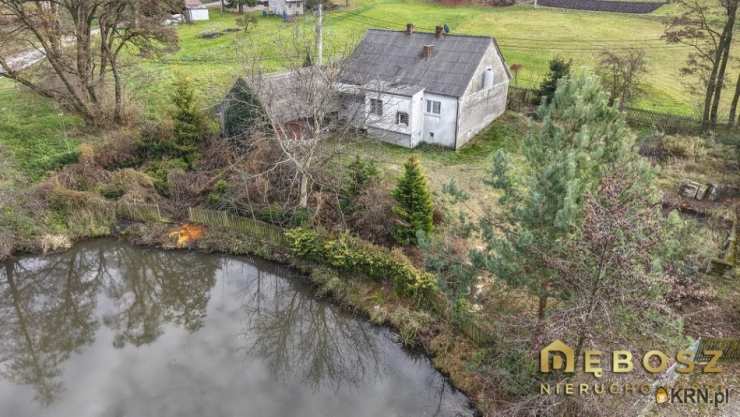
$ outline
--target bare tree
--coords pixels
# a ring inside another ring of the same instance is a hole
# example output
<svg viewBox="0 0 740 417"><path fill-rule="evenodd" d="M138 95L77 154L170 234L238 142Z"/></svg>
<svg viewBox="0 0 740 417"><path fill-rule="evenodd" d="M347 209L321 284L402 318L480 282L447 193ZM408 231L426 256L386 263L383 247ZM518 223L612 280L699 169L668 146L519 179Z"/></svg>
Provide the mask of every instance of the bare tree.
<svg viewBox="0 0 740 417"><path fill-rule="evenodd" d="M346 58L354 43L350 41L345 44L332 43L326 53L329 58L324 65L306 65L306 56L312 54L314 39L308 32L303 33L296 27L292 33L276 33L275 50L284 52L276 58L286 70L275 73L268 73L270 66L264 64L264 57L254 58L255 54L248 53L246 76L235 85L223 106L224 133L236 139L240 146L248 146L245 158L252 161L250 167L259 163L260 169L241 171L243 189L253 189L258 182L261 190L280 188L281 203L286 210L312 208L315 218L332 208L332 213L339 216L337 224L344 224L339 195L344 175L342 164L333 164L345 150L348 139L364 127L364 118L369 116L366 111L367 95L378 94L342 84L342 73L346 67ZM384 114L383 118L395 121L395 114ZM270 199L265 197L258 204L269 204ZM257 162L251 152L257 152L261 160ZM265 147L273 149L266 158ZM233 121L240 125L237 129L232 128ZM254 196L250 194L250 210Z"/></svg>
<svg viewBox="0 0 740 417"><path fill-rule="evenodd" d="M79 114L90 124L104 123L108 104L105 97L110 91L107 84L112 77L114 98L112 108L115 123L123 123L123 81L121 73L121 56L124 49L135 54L149 54L176 45L176 35L173 29L167 27L164 22L170 15L170 10L177 10L176 0L157 1L149 0L0 0L0 6L7 10L11 21L9 29L0 33L0 46L21 43L31 51L40 51L51 70L43 72L52 75L44 77L34 72L28 62L17 63L10 56L0 51L0 75L13 80L39 94L54 99Z"/></svg>
<svg viewBox="0 0 740 417"><path fill-rule="evenodd" d="M719 0L718 4L708 3L702 0L677 0L682 13L670 20L667 25L663 37L667 42L687 45L693 49L689 56L686 66L680 70L685 75L698 76L704 88L704 97L702 121L703 130L716 127L719 104L724 82L726 68L732 43L739 0ZM720 8L725 20L720 24L716 24L716 15L713 11Z"/></svg>
<svg viewBox="0 0 740 417"><path fill-rule="evenodd" d="M740 74L738 74L738 78L736 84L735 90L731 104L728 120L728 125L731 127L735 127L736 125L737 110L738 102L740 98Z"/></svg>
<svg viewBox="0 0 740 417"><path fill-rule="evenodd" d="M609 103L612 107L618 104L619 110L624 110L625 104L636 95L640 87L640 79L647 71L647 63L645 59L645 51L641 49L630 49L622 53L615 52L608 50L604 50L600 53L599 62L599 71L606 89L609 93Z"/></svg>

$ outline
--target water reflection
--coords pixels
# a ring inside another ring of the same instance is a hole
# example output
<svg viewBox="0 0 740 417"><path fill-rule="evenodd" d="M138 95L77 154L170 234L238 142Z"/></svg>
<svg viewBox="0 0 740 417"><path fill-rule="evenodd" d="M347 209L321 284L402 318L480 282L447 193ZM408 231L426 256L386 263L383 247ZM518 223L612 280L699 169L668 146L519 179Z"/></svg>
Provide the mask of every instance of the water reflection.
<svg viewBox="0 0 740 417"><path fill-rule="evenodd" d="M115 310L104 315L103 322L117 333L113 345L119 348L128 343L139 346L153 342L162 332L162 324L166 322L175 324L193 332L202 328L211 289L216 281L215 275L221 264L218 258L198 256L192 253L181 253L176 256L162 251L144 251L128 246L117 246L107 250L111 269L107 264L99 269L99 274L94 278L101 281L106 295L115 303Z"/></svg>
<svg viewBox="0 0 740 417"><path fill-rule="evenodd" d="M6 263L0 282L0 375L16 383L33 385L36 389L36 399L45 404L51 403L62 388L60 367L69 357L70 353L92 342L98 323L93 316L96 306L95 296L98 290L99 281L85 279L101 264L102 255L73 249L67 256L41 262L35 261Z"/></svg>
<svg viewBox="0 0 740 417"><path fill-rule="evenodd" d="M286 285L288 281L280 280L275 273L269 275L259 270L256 278L244 291L243 307L246 329L244 336L248 352L262 358L276 377L286 379L299 378L303 383L317 389L325 385L337 389L351 385L355 386L368 377L379 378L382 370L379 365L379 352L371 325L367 322L356 320L323 302L297 291L297 285ZM285 276L287 271L278 271L279 276Z"/></svg>
<svg viewBox="0 0 740 417"><path fill-rule="evenodd" d="M462 396L454 391L423 357L415 358L402 351L388 332L350 316L313 297L300 280L284 279L288 273L274 265L184 252L168 252L141 249L111 241L97 241L75 247L65 254L4 264L0 274L0 415L17 417L156 416L278 416L471 415Z"/></svg>

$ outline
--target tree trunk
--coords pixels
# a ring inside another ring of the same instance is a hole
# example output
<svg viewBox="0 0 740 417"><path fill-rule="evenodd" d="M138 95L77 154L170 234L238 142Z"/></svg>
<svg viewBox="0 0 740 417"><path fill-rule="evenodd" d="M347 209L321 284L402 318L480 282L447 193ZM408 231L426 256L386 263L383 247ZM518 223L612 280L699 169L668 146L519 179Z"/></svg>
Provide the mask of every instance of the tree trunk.
<svg viewBox="0 0 740 417"><path fill-rule="evenodd" d="M123 123L123 107L122 88L121 81L117 66L117 62L111 59L111 66L114 82L115 101L114 116L114 120L115 124L120 125Z"/></svg>
<svg viewBox="0 0 740 417"><path fill-rule="evenodd" d="M535 331L533 332L531 344L532 344L532 351L535 352L539 351L541 345L545 323L547 301L548 297L547 292L547 284L543 282L540 292L538 302L537 322L536 323Z"/></svg>
<svg viewBox="0 0 740 417"><path fill-rule="evenodd" d="M243 14L244 12L244 4L240 2L238 4L238 12L239 14Z"/></svg>
<svg viewBox="0 0 740 417"><path fill-rule="evenodd" d="M308 175L304 173L301 174L300 193L300 200L299 204L301 208L308 208Z"/></svg>
<svg viewBox="0 0 740 417"><path fill-rule="evenodd" d="M735 91L731 105L728 123L729 127L735 127L736 125L737 106L740 98L740 74L738 74L738 78L736 83L736 87Z"/></svg>
<svg viewBox="0 0 740 417"><path fill-rule="evenodd" d="M719 67L713 100L710 117L710 123L712 128L716 128L717 122L719 105L721 96L722 89L724 88L724 80L726 68L729 57L729 53L732 46L732 41L736 17L737 7L737 2L733 1L728 9L728 19L726 23L720 43L720 50L722 50L722 57Z"/></svg>
<svg viewBox="0 0 740 417"><path fill-rule="evenodd" d="M714 54L714 58L712 61L712 69L709 77L707 81L703 111L702 120L702 132L706 132L710 126L710 116L713 97L716 91L716 85L717 75L723 51L722 46L723 42L722 40L725 36L726 26L721 36L718 47Z"/></svg>

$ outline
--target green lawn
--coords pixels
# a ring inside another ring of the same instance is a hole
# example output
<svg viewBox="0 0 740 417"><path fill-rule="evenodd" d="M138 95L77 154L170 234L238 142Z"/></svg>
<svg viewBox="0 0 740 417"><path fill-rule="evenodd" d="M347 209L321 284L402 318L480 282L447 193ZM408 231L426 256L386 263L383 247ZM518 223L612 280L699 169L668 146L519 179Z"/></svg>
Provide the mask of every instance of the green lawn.
<svg viewBox="0 0 740 417"><path fill-rule="evenodd" d="M407 22L413 22L421 30L432 30L435 25L447 23L454 33L496 36L509 64L523 64L516 85L531 87L537 86L546 72L549 60L558 54L575 60L576 66L593 65L595 56L601 48L619 49L638 46L647 49L650 69L645 79L644 93L635 104L641 108L687 115L695 112L697 99L691 96L682 85L678 72L688 53L686 48L667 45L659 39L663 28L661 10L649 16L570 11L522 6L493 8L473 6L447 7L417 0L356 0L350 9L331 12L325 18L325 49L327 56L341 56L348 53L368 28L402 29ZM258 26L247 33L231 32L215 39L200 39L197 34L209 30L221 30L235 27L236 15L212 9L211 21L179 26L180 47L178 51L143 63L137 58L130 58L131 65L127 67L128 94L140 102L147 117L157 119L169 109L172 81L181 74L192 78L206 108L216 104L236 78L258 68L269 73L304 60L307 49L314 45L314 17L310 14L289 24L276 17L259 17ZM0 145L12 152L24 172L37 179L45 169L55 165L57 156L64 153L75 144L69 133L79 122L73 117L60 115L59 110L50 102L16 90L7 80L0 80L0 105L4 107L0 122ZM734 67L727 78L732 81L738 75ZM724 97L729 100L729 88Z"/></svg>
<svg viewBox="0 0 740 417"><path fill-rule="evenodd" d="M689 51L687 47L667 44L660 39L663 29L662 17L654 15L635 15L573 11L525 6L493 8L487 7L448 7L416 0L365 0L349 10L338 10L327 15L325 33L327 55L339 56L348 53L368 28L402 29L407 22L413 22L421 30L433 30L435 25L447 23L454 33L495 36L509 64L517 63L524 66L517 78L517 86L537 87L546 72L549 60L557 55L573 59L576 67L593 66L600 50L607 48L615 51L638 46L647 50L649 71L645 78L644 93L634 104L638 107L656 111L688 115L696 114L698 98L690 94L681 81L679 70ZM209 102L215 102L238 74L247 73L258 63L266 72L284 68L288 62L302 62L307 48L313 46L313 16L306 16L291 24L274 17L260 17L258 26L248 33L229 33L217 39L205 40L196 37L201 31L233 27L236 16L215 11L210 14L213 20L179 28L182 50L166 57L162 63L137 66L133 72L134 84L145 88L136 88L136 96L151 106L149 110L158 108L175 73L187 74L196 80ZM727 79L734 80L738 69L733 67Z"/></svg>
<svg viewBox="0 0 740 417"><path fill-rule="evenodd" d="M7 152L10 155L0 155L0 158L8 158L19 171L31 180L38 180L49 170L56 168L74 158L79 136L80 120L59 110L52 101L38 97L32 94L18 91L10 81L0 78L0 145L3 153Z"/></svg>

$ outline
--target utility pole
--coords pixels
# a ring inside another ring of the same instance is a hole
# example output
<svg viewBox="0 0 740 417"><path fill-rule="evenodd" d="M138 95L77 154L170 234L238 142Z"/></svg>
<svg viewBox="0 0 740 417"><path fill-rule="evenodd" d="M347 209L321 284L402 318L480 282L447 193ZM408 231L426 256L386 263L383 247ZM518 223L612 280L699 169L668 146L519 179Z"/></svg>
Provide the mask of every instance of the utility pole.
<svg viewBox="0 0 740 417"><path fill-rule="evenodd" d="M316 43L317 57L316 62L318 66L323 65L323 15L322 10L323 6L322 6L321 1L318 6L318 16L316 26Z"/></svg>

